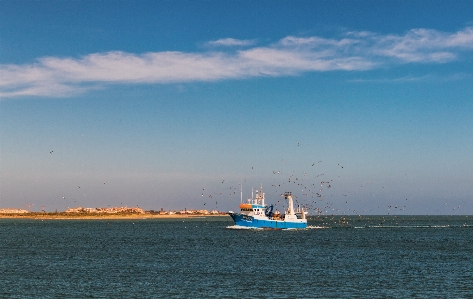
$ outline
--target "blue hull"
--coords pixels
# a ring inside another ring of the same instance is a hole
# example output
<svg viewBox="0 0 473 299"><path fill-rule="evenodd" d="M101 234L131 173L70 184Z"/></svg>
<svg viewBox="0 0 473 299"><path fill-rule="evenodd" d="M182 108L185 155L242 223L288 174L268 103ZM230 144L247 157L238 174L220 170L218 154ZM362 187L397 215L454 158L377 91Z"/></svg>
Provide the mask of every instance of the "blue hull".
<svg viewBox="0 0 473 299"><path fill-rule="evenodd" d="M250 228L273 229L305 229L307 226L307 221L293 222L279 220L263 219L255 219L254 217L243 214L237 213L228 213L232 218L237 226L245 227Z"/></svg>

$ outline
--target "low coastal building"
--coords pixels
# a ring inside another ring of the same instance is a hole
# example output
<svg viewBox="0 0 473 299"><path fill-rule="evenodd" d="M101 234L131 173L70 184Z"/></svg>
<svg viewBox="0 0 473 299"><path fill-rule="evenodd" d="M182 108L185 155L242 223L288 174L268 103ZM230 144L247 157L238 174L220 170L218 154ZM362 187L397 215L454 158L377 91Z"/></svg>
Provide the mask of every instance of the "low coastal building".
<svg viewBox="0 0 473 299"><path fill-rule="evenodd" d="M144 214L145 212L144 210L138 207L128 207L126 206L124 207L101 208L84 208L80 207L74 208L69 208L64 212L69 213L105 213L109 214L126 213L135 213Z"/></svg>

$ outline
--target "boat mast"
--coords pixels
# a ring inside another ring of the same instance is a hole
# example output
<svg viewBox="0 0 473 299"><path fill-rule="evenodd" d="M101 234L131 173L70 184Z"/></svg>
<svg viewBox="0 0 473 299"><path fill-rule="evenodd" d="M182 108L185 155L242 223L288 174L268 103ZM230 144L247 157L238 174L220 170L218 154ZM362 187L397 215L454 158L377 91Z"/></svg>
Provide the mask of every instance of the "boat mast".
<svg viewBox="0 0 473 299"><path fill-rule="evenodd" d="M265 206L263 205L265 205L264 200L264 194L262 190L262 185L261 183L260 191L261 205Z"/></svg>
<svg viewBox="0 0 473 299"><path fill-rule="evenodd" d="M240 189L241 193L240 191L241 195L240 203L242 203L242 181L241 179L240 187L241 191Z"/></svg>

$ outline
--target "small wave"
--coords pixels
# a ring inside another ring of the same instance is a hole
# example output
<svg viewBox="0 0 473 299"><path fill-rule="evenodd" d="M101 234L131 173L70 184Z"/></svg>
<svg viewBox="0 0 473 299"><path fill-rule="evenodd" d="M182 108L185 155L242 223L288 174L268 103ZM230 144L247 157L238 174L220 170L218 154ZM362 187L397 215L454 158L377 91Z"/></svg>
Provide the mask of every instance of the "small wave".
<svg viewBox="0 0 473 299"><path fill-rule="evenodd" d="M322 226L307 226L307 229L326 229L330 227Z"/></svg>
<svg viewBox="0 0 473 299"><path fill-rule="evenodd" d="M389 229L396 228L410 228L408 229L415 228L446 228L463 227L467 227L469 226L462 225L462 226L442 225L369 225L365 226L357 226L353 227L356 229L369 228L391 228Z"/></svg>
<svg viewBox="0 0 473 299"><path fill-rule="evenodd" d="M260 229L262 228L251 227L247 227L235 225L231 226L228 226L225 228L230 229L244 230L255 229Z"/></svg>

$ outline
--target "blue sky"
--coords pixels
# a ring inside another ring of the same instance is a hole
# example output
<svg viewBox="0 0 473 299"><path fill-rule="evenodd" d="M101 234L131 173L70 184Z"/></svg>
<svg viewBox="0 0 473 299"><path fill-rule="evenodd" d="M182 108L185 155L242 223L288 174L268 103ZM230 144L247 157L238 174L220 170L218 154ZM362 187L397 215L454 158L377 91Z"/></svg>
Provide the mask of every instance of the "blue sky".
<svg viewBox="0 0 473 299"><path fill-rule="evenodd" d="M240 181L245 199L262 184L269 202L278 202L283 191L293 191L298 203L306 205L312 213L337 214L473 214L473 2L467 1L348 1L1 1L0 6L0 95L1 183L0 206L52 211L75 207L139 206L145 209L204 209L235 210L240 202Z"/></svg>

